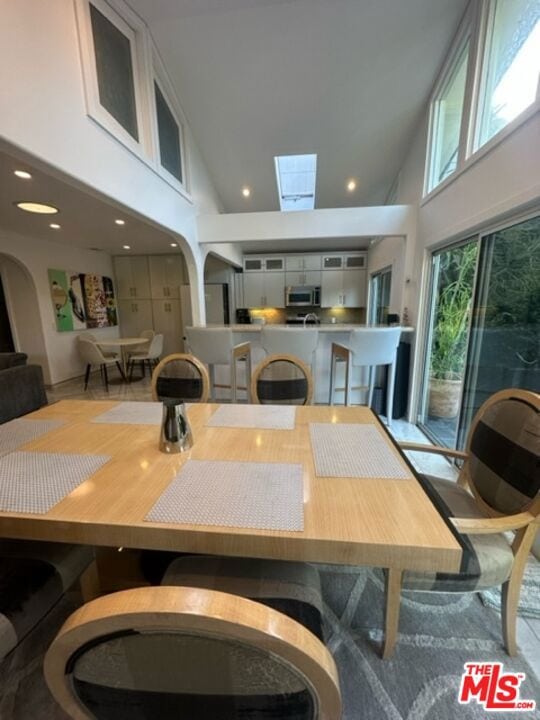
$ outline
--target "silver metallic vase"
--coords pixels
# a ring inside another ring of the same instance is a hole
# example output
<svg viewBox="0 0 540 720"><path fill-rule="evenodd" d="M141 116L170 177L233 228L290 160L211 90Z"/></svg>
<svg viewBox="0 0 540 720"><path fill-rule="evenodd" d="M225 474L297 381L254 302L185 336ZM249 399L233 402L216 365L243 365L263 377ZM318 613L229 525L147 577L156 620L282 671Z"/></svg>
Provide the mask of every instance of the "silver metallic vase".
<svg viewBox="0 0 540 720"><path fill-rule="evenodd" d="M192 447L193 443L193 438L191 428L188 420L184 403L163 402L163 415L159 448L161 452L172 454L184 452Z"/></svg>

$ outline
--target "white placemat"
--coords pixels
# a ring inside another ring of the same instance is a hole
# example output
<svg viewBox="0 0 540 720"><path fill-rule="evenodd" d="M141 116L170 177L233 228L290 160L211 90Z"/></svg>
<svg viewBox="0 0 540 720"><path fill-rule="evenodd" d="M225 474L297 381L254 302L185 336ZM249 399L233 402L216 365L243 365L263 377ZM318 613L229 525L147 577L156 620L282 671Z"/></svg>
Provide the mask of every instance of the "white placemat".
<svg viewBox="0 0 540 720"><path fill-rule="evenodd" d="M357 477L398 479L411 477L410 473L394 454L381 430L373 424L353 424L311 423L310 428L311 444L317 476L338 477Z"/></svg>
<svg viewBox="0 0 540 720"><path fill-rule="evenodd" d="M296 406L282 406L229 404L221 406L216 410L208 421L206 426L215 427L249 428L291 430L295 429Z"/></svg>
<svg viewBox="0 0 540 720"><path fill-rule="evenodd" d="M107 462L111 457L102 455L88 455L30 452L12 452L0 459L0 510L10 512L33 513L42 514L47 512Z"/></svg>
<svg viewBox="0 0 540 720"><path fill-rule="evenodd" d="M96 423L117 424L137 424L160 425L162 421L163 406L161 402L124 401L118 403L115 407L93 418L92 422Z"/></svg>
<svg viewBox="0 0 540 720"><path fill-rule="evenodd" d="M18 418L0 425L0 456L4 455L41 436L65 424L65 420L51 419L30 419Z"/></svg>
<svg viewBox="0 0 540 720"><path fill-rule="evenodd" d="M183 467L144 519L148 521L170 523L211 525L270 530L303 531L303 472L301 464L231 462L227 461L207 461L189 460Z"/></svg>

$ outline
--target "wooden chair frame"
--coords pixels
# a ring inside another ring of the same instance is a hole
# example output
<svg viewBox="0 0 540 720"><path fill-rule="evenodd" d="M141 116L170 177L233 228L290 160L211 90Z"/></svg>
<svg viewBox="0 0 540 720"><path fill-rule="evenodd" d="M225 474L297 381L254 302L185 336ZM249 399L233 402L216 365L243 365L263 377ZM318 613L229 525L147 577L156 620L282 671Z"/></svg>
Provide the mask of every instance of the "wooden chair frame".
<svg viewBox="0 0 540 720"><path fill-rule="evenodd" d="M198 588L161 586L128 590L101 597L88 603L74 612L66 621L48 650L44 663L44 674L51 693L65 712L76 720L88 720L92 717L75 695L70 676L66 674L67 663L76 651L86 644L113 633L132 630L150 632L184 632L219 637L253 646L276 656L302 676L317 702L317 719L322 720L338 720L341 716L341 701L337 669L330 653L321 641L303 626L282 613L259 603L226 593Z"/></svg>
<svg viewBox="0 0 540 720"><path fill-rule="evenodd" d="M208 402L210 384L208 372L205 366L193 355L185 353L175 353L167 356L160 361L153 371L151 384L152 398L155 401L159 401L156 388L157 384L157 380L161 371L169 362L176 361L184 361L189 363L195 367L200 374L202 382L202 390L199 402L204 403Z"/></svg>
<svg viewBox="0 0 540 720"><path fill-rule="evenodd" d="M517 654L516 633L517 611L522 581L526 562L540 525L540 493L530 501L521 512L510 515L504 515L487 504L480 495L475 485L469 469L470 444L474 432L486 411L495 404L508 399L516 399L525 402L540 412L540 395L534 392L518 389L510 389L495 393L480 407L473 420L468 435L466 451L463 452L440 447L407 442L399 444L402 450L431 453L464 460L457 483L471 493L480 509L486 516L485 518L449 518L456 530L462 534L497 534L509 531L515 531L515 537L511 547L514 555L514 561L509 579L502 585L502 632L504 644L508 655L513 656ZM383 657L387 658L392 655L396 640L399 617L399 612L402 572L397 570L390 569L387 574L386 593L386 627Z"/></svg>
<svg viewBox="0 0 540 720"><path fill-rule="evenodd" d="M267 367L275 362L282 361L290 362L300 369L306 378L307 384L307 391L305 405L310 405L313 397L313 381L310 368L299 358L293 355L287 354L274 354L263 359L255 369L251 378L251 391L250 395L252 404L261 404L257 392L257 383L261 374Z"/></svg>

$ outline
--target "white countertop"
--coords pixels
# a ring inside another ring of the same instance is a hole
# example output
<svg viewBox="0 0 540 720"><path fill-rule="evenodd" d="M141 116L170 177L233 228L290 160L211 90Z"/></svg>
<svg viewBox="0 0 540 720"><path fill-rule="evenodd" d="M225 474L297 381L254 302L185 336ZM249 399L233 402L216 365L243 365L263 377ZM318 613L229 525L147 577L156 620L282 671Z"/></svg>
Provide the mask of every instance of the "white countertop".
<svg viewBox="0 0 540 720"><path fill-rule="evenodd" d="M366 328L365 324L329 323L323 323L319 325L309 325L306 327L316 327L320 333L344 333L349 332L355 329ZM235 332L251 333L255 333L259 332L263 326L262 324L255 324L232 324L228 326ZM291 331L304 329L302 325L291 325L271 323L266 323L266 325L274 327L285 328ZM401 327L402 332L414 332L415 327L409 326ZM222 327L224 326L213 324L209 324L205 327ZM388 326L377 326L382 328Z"/></svg>

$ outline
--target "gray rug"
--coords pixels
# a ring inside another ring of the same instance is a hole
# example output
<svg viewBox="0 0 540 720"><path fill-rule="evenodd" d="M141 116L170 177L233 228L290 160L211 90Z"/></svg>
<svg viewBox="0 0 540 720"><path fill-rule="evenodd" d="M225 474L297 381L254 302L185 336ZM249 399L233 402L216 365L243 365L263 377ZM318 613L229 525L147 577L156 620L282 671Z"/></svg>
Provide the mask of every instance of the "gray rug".
<svg viewBox="0 0 540 720"><path fill-rule="evenodd" d="M496 612L483 606L476 595L449 596L407 593L402 600L399 642L394 657L386 662L380 659L383 612L383 576L375 571L321 566L321 570L326 606L327 641L339 667L344 707L343 720L484 720L492 715L498 719L516 717L526 720L540 717L539 711L514 713L488 713L479 705L460 706L457 702L457 694L464 663L468 661L503 662L506 670L527 673L527 678L521 686L521 698L540 700L540 683L522 657L511 659L505 654L501 643L500 618ZM0 665L0 720L67 720L67 716L58 708L48 693L41 671L44 652L63 621L76 606L64 598L37 629Z"/></svg>

